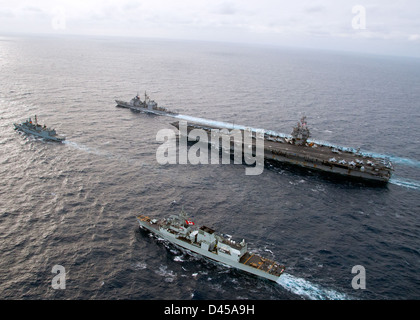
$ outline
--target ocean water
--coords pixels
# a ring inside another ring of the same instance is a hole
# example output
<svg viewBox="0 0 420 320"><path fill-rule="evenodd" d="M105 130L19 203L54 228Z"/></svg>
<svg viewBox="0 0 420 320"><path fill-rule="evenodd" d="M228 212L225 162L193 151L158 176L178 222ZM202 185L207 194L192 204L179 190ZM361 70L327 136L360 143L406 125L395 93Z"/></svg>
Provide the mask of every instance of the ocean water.
<svg viewBox="0 0 420 320"><path fill-rule="evenodd" d="M0 46L0 299L262 299L416 299L420 298L419 253L420 225L420 59L415 59L220 43L93 37L1 36ZM115 107L115 99L127 100L144 90L161 105L182 115L288 133L302 115L306 115L313 139L390 158L395 167L392 179L385 187L341 180L315 172L267 165L261 175L247 177L244 165L158 165L155 152L161 143L155 140L159 129L170 129L172 118L146 115ZM189 254L139 229L136 217L140 213L159 218L179 212L183 206L197 225L206 225L240 240L247 239L249 249L286 265L286 272L277 283L257 278ZM40 122L53 127L68 138L62 145L15 132L12 125L36 114ZM353 289L351 270L358 265L366 269L366 289ZM65 289L54 289L52 268L57 265L65 267Z"/></svg>

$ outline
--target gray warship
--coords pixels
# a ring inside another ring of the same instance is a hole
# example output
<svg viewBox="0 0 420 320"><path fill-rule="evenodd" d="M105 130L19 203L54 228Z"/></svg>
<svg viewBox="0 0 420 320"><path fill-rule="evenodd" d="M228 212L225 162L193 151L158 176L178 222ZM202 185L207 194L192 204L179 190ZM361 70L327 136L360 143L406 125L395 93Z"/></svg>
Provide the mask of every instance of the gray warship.
<svg viewBox="0 0 420 320"><path fill-rule="evenodd" d="M49 140L57 142L61 142L65 140L65 137L59 136L57 134L55 130L56 129L49 128L45 126L47 125L42 125L38 124L37 116L35 114L35 118L33 122L31 118L30 118L20 124L14 123L15 130L17 130L30 134L40 137L46 140Z"/></svg>
<svg viewBox="0 0 420 320"><path fill-rule="evenodd" d="M128 102L120 100L115 100L117 107L127 108L135 112L139 112L148 113L159 115L175 115L178 113L170 111L167 109L162 107L158 107L158 105L155 101L150 99L150 98L145 91L144 98L143 102L138 94Z"/></svg>
<svg viewBox="0 0 420 320"><path fill-rule="evenodd" d="M199 228L195 226L194 222L190 221L183 209L179 215L172 215L167 218L161 219L153 219L144 215L140 215L137 217L140 227L147 230L171 243L215 261L272 281L277 281L286 267L271 260L248 251L246 241L237 242L217 234L213 229L203 226Z"/></svg>
<svg viewBox="0 0 420 320"><path fill-rule="evenodd" d="M363 154L356 150L330 146L320 143L316 143L308 139L312 137L304 115L293 129L291 135L283 135L277 134L271 131L264 131L264 160L276 163L284 163L325 172L356 179L378 183L388 183L394 169L392 164L389 160L375 157ZM221 127L211 126L207 124L188 122L186 134L189 134L192 129L200 129L205 130L208 134L208 144L213 145L212 137L214 138L213 130L227 129ZM234 126L244 134L252 135L252 145L246 145L242 142L242 150L252 147L256 144L257 132L241 126ZM230 151L234 150L236 141L231 141ZM179 121L170 124L179 129ZM216 138L220 137L220 133Z"/></svg>

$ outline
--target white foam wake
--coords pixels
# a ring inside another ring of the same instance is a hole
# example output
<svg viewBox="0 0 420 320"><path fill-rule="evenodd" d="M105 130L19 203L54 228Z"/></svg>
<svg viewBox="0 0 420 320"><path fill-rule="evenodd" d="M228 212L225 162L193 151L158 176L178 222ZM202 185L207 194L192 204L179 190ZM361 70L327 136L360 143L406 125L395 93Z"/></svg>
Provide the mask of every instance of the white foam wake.
<svg viewBox="0 0 420 320"><path fill-rule="evenodd" d="M420 181L418 181L410 179L405 179L394 177L389 180L389 182L395 185L396 185L412 189L416 190L420 190Z"/></svg>
<svg viewBox="0 0 420 320"><path fill-rule="evenodd" d="M96 155L98 156L107 158L111 160L114 160L122 162L126 164L135 165L140 165L144 166L144 163L141 162L137 159L131 159L121 154L115 154L111 152L107 151L102 151L94 147L88 146L78 143L71 141L66 140L63 143L70 147L87 153Z"/></svg>
<svg viewBox="0 0 420 320"><path fill-rule="evenodd" d="M62 142L71 147L85 152L94 154L102 156L106 154L94 148L83 145L72 141L66 140Z"/></svg>
<svg viewBox="0 0 420 320"><path fill-rule="evenodd" d="M305 297L312 300L349 300L348 296L342 293L340 293L334 290L322 288L321 286L313 284L305 279L296 277L290 274L284 273L276 282L283 287L291 292L300 296Z"/></svg>

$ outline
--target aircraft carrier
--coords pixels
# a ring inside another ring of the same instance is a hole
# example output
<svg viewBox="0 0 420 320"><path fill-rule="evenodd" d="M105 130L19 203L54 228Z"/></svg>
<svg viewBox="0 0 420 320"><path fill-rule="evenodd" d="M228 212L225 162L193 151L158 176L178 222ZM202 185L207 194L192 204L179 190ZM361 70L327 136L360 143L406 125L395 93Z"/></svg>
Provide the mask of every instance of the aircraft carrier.
<svg viewBox="0 0 420 320"><path fill-rule="evenodd" d="M392 175L393 165L389 160L366 155L359 152L325 145L308 141L310 132L304 116L293 129L291 136L282 136L271 133L264 132L264 160L289 164L339 175L379 183L387 183ZM212 132L224 132L220 129L227 129L221 127L205 124L188 122L187 125L187 135L194 129L200 129L205 130L208 134L208 143L212 145ZM251 133L253 136L252 141L252 145L246 145L242 142L242 151L246 148L255 148L257 136L257 132L249 131L242 129L235 129L241 131L243 136ZM179 130L179 122L170 123ZM238 146L231 142L231 151ZM228 134L232 133L235 130L230 130Z"/></svg>
<svg viewBox="0 0 420 320"><path fill-rule="evenodd" d="M190 251L223 264L227 265L263 278L273 281L277 281L285 269L285 266L269 259L248 251L247 244L244 239L240 242L236 242L226 237L221 236L209 227L203 226L199 228L195 227L195 223L189 220L189 219L183 210L179 215L172 215L168 218L160 219L153 219L144 215L139 215L137 219L141 228L145 229L172 243Z"/></svg>
<svg viewBox="0 0 420 320"><path fill-rule="evenodd" d="M338 175L342 177L353 178L361 180L384 184L388 182L394 169L392 164L389 159L379 158L360 153L359 151L352 149L331 146L321 143L316 143L309 140L311 136L309 128L306 121L306 117L302 117L295 127L290 135L281 134L270 131L264 131L264 160L276 163L284 163L305 168ZM180 119L185 118L185 116L179 116L178 113L167 110L166 108L158 107L156 102L150 99L145 91L144 101L141 100L138 94L129 102L125 102L120 100L116 100L118 107L128 108L136 112L141 112L173 117ZM211 137L212 131L217 130L229 129L240 130L243 136L249 134L247 128L240 126L222 125L221 122L208 121L198 118L186 117L190 119L187 124L187 134L194 129L202 129L208 132L208 143L212 144ZM242 150L252 147L255 148L258 129L254 129L251 133L253 134L253 141L251 145L246 145L242 144ZM179 121L170 124L179 129ZM232 143L230 149L234 150L235 144Z"/></svg>

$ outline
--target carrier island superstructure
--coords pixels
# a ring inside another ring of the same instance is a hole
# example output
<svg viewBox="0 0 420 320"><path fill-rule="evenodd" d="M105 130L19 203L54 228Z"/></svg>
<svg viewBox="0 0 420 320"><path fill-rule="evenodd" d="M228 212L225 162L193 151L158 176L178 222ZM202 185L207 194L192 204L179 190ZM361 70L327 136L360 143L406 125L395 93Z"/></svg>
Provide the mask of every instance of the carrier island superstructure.
<svg viewBox="0 0 420 320"><path fill-rule="evenodd" d="M281 163L300 166L309 169L313 169L325 172L358 179L380 183L387 183L391 176L393 169L393 165L389 160L375 157L365 154L363 154L356 150L330 146L321 143L317 143L309 141L310 131L306 121L306 117L302 117L301 119L293 129L291 135L280 135L269 131L264 133L264 160ZM218 137L225 132L229 135L234 135L234 130L220 130L227 128L200 123L196 123L188 121L186 135L194 129L202 129L208 133L208 143L213 146L212 137L214 140L214 132L219 130ZM242 142L242 151L246 148L255 148L257 136L257 131L248 130L238 126L243 135L252 135L252 144L246 145ZM234 151L235 145L232 138L230 147L230 151ZM179 130L179 121L170 123Z"/></svg>
<svg viewBox="0 0 420 320"><path fill-rule="evenodd" d="M269 259L248 251L247 244L244 239L240 242L236 242L215 232L215 230L205 226L199 228L195 226L195 222L190 221L183 210L179 215L172 215L167 218L161 219L154 219L144 215L139 215L137 219L141 228L145 229L162 238L176 245L195 253L215 261L272 281L277 281L285 269L285 266Z"/></svg>

